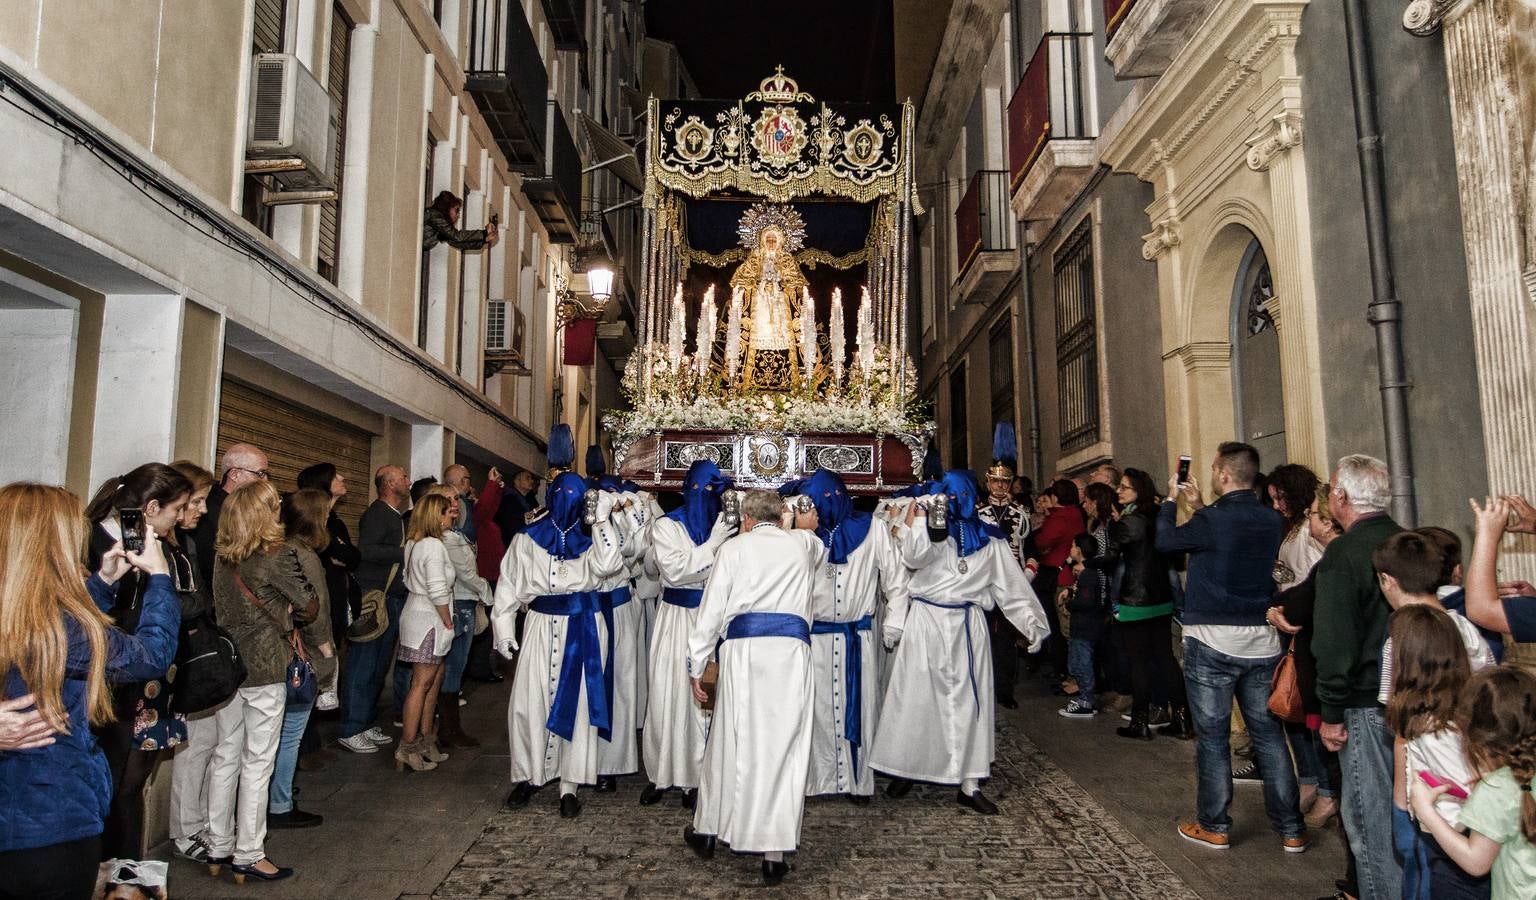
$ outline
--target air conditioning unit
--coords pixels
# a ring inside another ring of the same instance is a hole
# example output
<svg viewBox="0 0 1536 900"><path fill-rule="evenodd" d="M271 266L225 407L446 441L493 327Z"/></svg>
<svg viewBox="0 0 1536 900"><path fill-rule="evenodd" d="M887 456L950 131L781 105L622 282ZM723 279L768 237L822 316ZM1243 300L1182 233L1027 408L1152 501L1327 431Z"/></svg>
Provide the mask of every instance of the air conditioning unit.
<svg viewBox="0 0 1536 900"><path fill-rule="evenodd" d="M526 317L512 299L488 300L485 336L485 357L486 377L502 372L518 375L532 374L526 366L524 353L526 334Z"/></svg>
<svg viewBox="0 0 1536 900"><path fill-rule="evenodd" d="M248 172L271 175L283 188L291 190L329 190L335 188L332 100L325 86L290 53L257 53L253 59L247 142Z"/></svg>

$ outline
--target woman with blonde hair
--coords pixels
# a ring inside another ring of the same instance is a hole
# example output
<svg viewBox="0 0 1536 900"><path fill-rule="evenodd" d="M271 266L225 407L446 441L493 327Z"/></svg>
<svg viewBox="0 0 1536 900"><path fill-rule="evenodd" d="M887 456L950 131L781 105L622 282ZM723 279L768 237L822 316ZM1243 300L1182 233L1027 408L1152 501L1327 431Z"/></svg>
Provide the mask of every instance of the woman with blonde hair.
<svg viewBox="0 0 1536 900"><path fill-rule="evenodd" d="M114 720L111 681L144 681L165 672L174 655L179 619L177 602L153 528L146 527L143 553L127 553L119 544L103 552L99 572L84 580L81 553L86 544L87 524L78 498L61 488L20 482L0 489L0 673L4 673L3 705L7 715L32 716L38 721L16 737L0 737L0 796L7 798L0 824L0 897L85 897L91 894L100 855L105 812L113 792L107 761L91 730ZM145 585L134 633L114 627L103 611L114 606L119 582L131 569L143 573Z"/></svg>
<svg viewBox="0 0 1536 900"><path fill-rule="evenodd" d="M396 752L396 770L428 771L449 757L436 746L436 736L430 729L444 672L444 660L455 638L452 615L455 572L442 536L454 523L449 499L439 492L428 492L412 510L405 551L404 582L409 594L400 616L398 662L413 665L409 691L404 702L401 743Z"/></svg>
<svg viewBox="0 0 1536 900"><path fill-rule="evenodd" d="M436 704L440 727L436 733L441 745L452 748L471 749L479 747L481 743L463 728L460 715L460 691L474 633L477 608L482 604L489 605L493 602L490 584L477 572L477 546L456 525L443 532L442 539L454 571L452 618L454 634L450 650L444 660L444 668ZM454 486L440 485L432 490L448 499L451 521L457 524L462 514L460 497Z"/></svg>
<svg viewBox="0 0 1536 900"><path fill-rule="evenodd" d="M228 864L239 884L249 877L270 881L292 876L293 869L276 866L264 853L269 785L273 774L287 697L285 683L288 662L303 651L303 643L295 632L302 620L302 637L315 647L328 641L328 626L318 619L319 595L279 522L280 497L270 482L263 480L244 484L231 493L222 507L216 542L213 590L218 623L233 637L247 666L248 676L235 695L217 714L221 739L213 753L209 786L208 866L214 877Z"/></svg>

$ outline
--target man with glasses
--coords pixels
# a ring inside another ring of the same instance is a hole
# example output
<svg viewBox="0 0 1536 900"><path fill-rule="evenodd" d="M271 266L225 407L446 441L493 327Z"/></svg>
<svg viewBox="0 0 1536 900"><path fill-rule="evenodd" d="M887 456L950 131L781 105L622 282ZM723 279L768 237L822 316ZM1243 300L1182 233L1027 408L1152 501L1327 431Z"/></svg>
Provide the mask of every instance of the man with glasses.
<svg viewBox="0 0 1536 900"><path fill-rule="evenodd" d="M228 447L220 461L221 481L212 488L206 500L206 511L194 531L194 541L199 572L203 584L211 584L214 562L214 546L223 502L234 489L251 482L268 479L268 458L262 450L250 444L238 443Z"/></svg>

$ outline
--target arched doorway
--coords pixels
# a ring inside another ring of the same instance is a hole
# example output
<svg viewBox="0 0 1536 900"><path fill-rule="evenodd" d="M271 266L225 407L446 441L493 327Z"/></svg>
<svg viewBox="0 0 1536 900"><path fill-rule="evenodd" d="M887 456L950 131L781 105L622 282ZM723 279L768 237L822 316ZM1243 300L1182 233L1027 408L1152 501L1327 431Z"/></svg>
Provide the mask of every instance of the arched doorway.
<svg viewBox="0 0 1536 900"><path fill-rule="evenodd" d="M1233 281L1230 325L1235 432L1240 440L1250 443L1258 450L1265 470L1287 462L1281 347L1275 319L1277 296L1267 256L1258 239L1251 236Z"/></svg>

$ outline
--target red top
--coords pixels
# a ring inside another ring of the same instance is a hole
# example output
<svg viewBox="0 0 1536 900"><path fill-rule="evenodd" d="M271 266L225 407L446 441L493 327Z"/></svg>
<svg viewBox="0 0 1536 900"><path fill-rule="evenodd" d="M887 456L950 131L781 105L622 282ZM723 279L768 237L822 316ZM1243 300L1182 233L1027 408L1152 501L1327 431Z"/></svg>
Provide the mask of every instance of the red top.
<svg viewBox="0 0 1536 900"><path fill-rule="evenodd" d="M494 517L500 506L503 494L502 484L488 478L473 509L473 518L476 531L477 567L478 575L493 583L500 575L500 565L506 549L500 529L494 521Z"/></svg>
<svg viewBox="0 0 1536 900"><path fill-rule="evenodd" d="M1076 506L1057 506L1050 510L1035 537L1035 542L1041 566L1063 568L1076 536L1085 532L1086 528L1081 509ZM1058 577L1058 584L1072 584L1070 573L1063 570ZM1067 581L1059 580L1063 574Z"/></svg>

